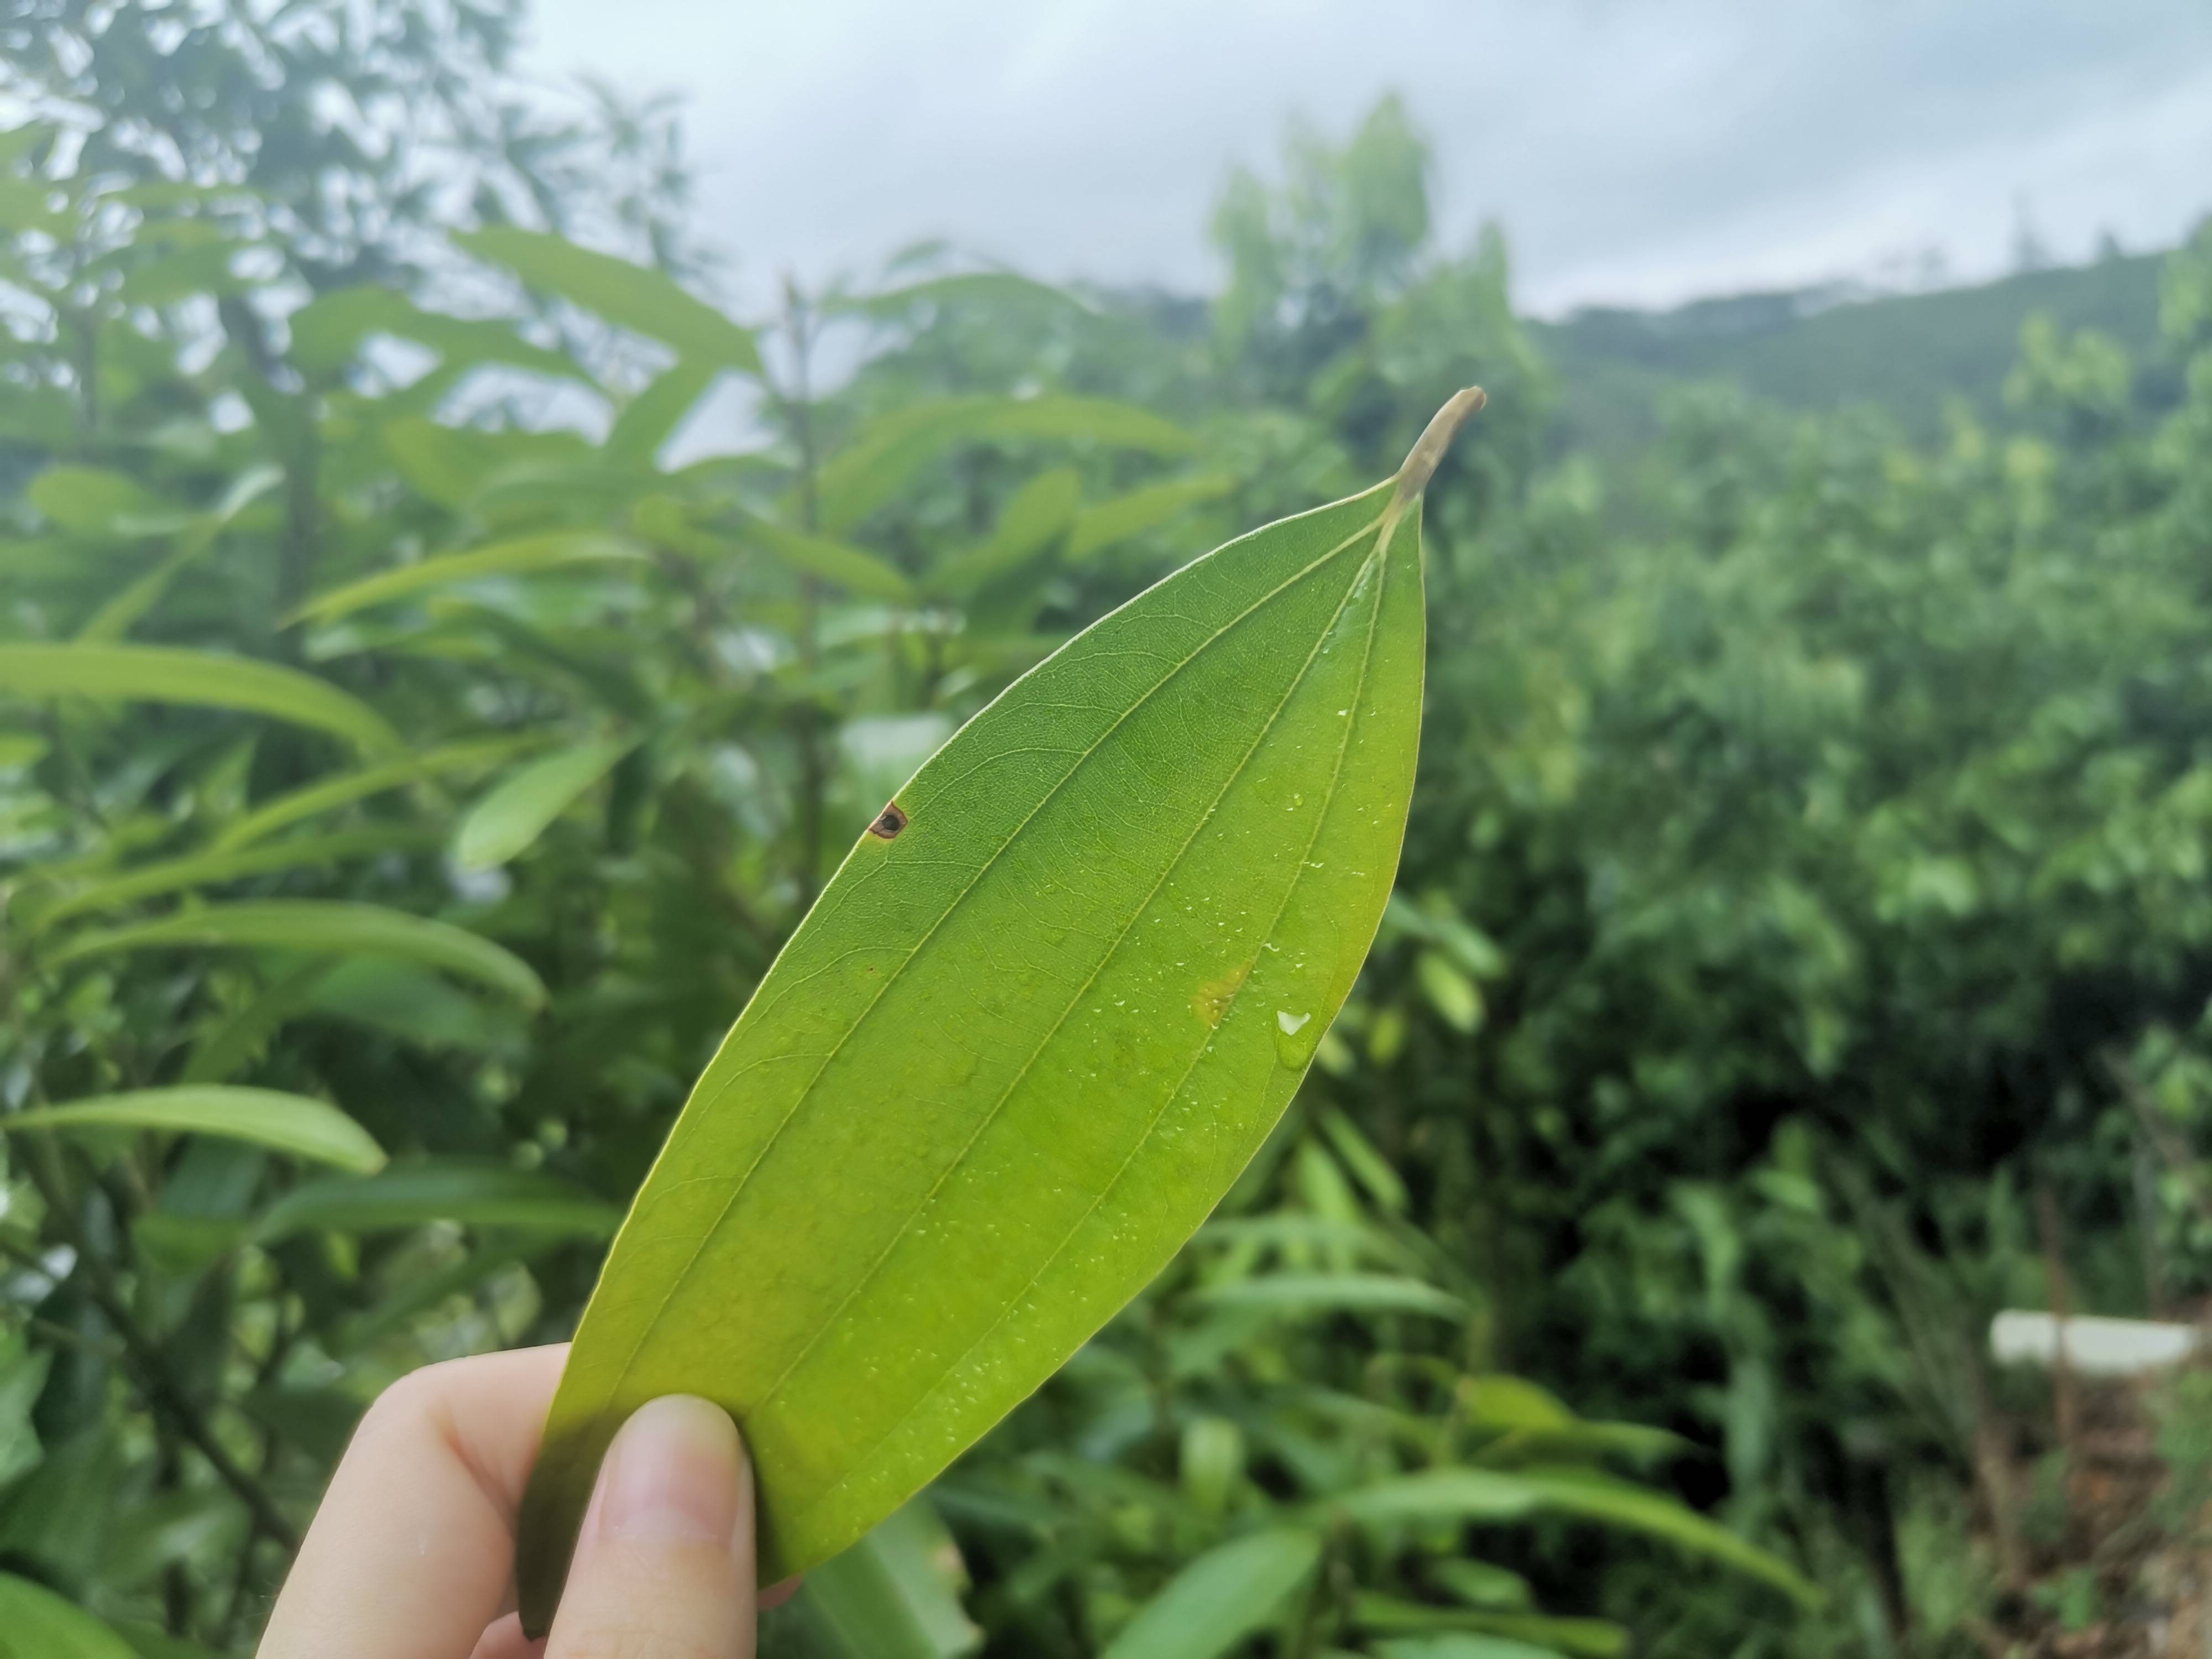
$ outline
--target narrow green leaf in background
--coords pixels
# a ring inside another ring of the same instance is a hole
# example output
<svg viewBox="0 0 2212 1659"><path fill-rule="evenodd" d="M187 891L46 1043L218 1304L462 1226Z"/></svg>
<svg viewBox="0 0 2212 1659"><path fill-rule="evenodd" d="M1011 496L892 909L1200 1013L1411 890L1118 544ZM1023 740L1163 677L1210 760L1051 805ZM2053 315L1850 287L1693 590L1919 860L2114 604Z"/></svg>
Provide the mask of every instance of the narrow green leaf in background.
<svg viewBox="0 0 2212 1659"><path fill-rule="evenodd" d="M566 300L615 325L671 346L680 356L754 374L760 373L760 361L751 332L685 290L666 274L584 248L551 234L503 225L455 234L453 240L470 253L510 270L527 285Z"/></svg>
<svg viewBox="0 0 2212 1659"><path fill-rule="evenodd" d="M189 521L189 513L178 504L154 495L131 475L105 468L61 465L46 469L32 479L23 493L32 506L57 526L78 532L146 536L163 534Z"/></svg>
<svg viewBox="0 0 2212 1659"><path fill-rule="evenodd" d="M1298 1528L1273 1528L1221 1545L1190 1563L1127 1625L1106 1650L1102 1659L1217 1659L1269 1622L1287 1599L1310 1576L1321 1556L1322 1540L1318 1534Z"/></svg>
<svg viewBox="0 0 2212 1659"><path fill-rule="evenodd" d="M1723 1564L1770 1584L1806 1605L1817 1607L1823 1600L1822 1592L1780 1559L1666 1495L1586 1468L1519 1469L1514 1474L1551 1511L1637 1530Z"/></svg>
<svg viewBox="0 0 2212 1659"><path fill-rule="evenodd" d="M1479 1607L1511 1611L1528 1608L1534 1605L1534 1591L1528 1580L1516 1572L1488 1563L1469 1559L1434 1561L1429 1570L1431 1577L1463 1604Z"/></svg>
<svg viewBox="0 0 2212 1659"><path fill-rule="evenodd" d="M384 1152L356 1121L325 1101L276 1091L218 1085L190 1085L118 1093L0 1115L0 1131L44 1129L58 1133L120 1128L206 1134L243 1141L363 1174L374 1172L386 1163Z"/></svg>
<svg viewBox="0 0 2212 1659"><path fill-rule="evenodd" d="M503 864L528 848L553 821L635 746L635 738L614 738L587 742L537 758L502 780L471 807L460 824L453 842L454 859L465 868L482 868Z"/></svg>
<svg viewBox="0 0 2212 1659"><path fill-rule="evenodd" d="M1431 950L1421 952L1416 962L1416 979L1428 1004L1451 1029L1462 1034L1470 1034L1480 1027L1485 1012L1481 995L1474 982L1441 951Z"/></svg>
<svg viewBox="0 0 2212 1659"><path fill-rule="evenodd" d="M418 825L392 825L348 830L324 836L301 837L279 844L236 851L199 854L144 866L94 881L33 911L37 925L43 927L76 915L113 908L162 894L222 883L282 869L328 864L426 844L426 831Z"/></svg>
<svg viewBox="0 0 2212 1659"><path fill-rule="evenodd" d="M1395 1638L1377 1645L1377 1652L1455 1659L1474 1655L1510 1656L1531 1653L1553 1659L1625 1659L1631 1648L1627 1628L1605 1620L1550 1617L1537 1613L1447 1610L1372 1592L1354 1596L1353 1621L1368 1632ZM1468 1644L1498 1643L1503 1647L1462 1646Z"/></svg>
<svg viewBox="0 0 2212 1659"><path fill-rule="evenodd" d="M160 599L183 571L204 554L242 512L284 481L282 469L266 464L250 468L235 479L213 509L195 518L178 536L172 552L100 607L76 635L80 641L96 642L120 640Z"/></svg>
<svg viewBox="0 0 2212 1659"><path fill-rule="evenodd" d="M1640 1531L1759 1578L1809 1605L1819 1603L1820 1592L1782 1560L1668 1496L1585 1468L1501 1470L1436 1468L1375 1483L1332 1500L1335 1508L1363 1524L1402 1525L1452 1520L1498 1522L1543 1510Z"/></svg>
<svg viewBox="0 0 2212 1659"><path fill-rule="evenodd" d="M118 1633L56 1593L21 1577L0 1573L0 1659L138 1659L135 1650Z"/></svg>
<svg viewBox="0 0 2212 1659"><path fill-rule="evenodd" d="M805 1650L816 1659L957 1659L979 1647L982 1633L967 1616L959 1596L967 1581L957 1545L941 1520L919 1498L885 1520L855 1546L813 1571L782 1620L804 1627Z"/></svg>
<svg viewBox="0 0 2212 1659"><path fill-rule="evenodd" d="M614 1231L621 1218L618 1209L575 1185L544 1171L451 1160L388 1169L374 1175L324 1179L294 1188L264 1212L253 1231L264 1243L307 1231L360 1233L410 1228L443 1219L472 1226L600 1237Z"/></svg>
<svg viewBox="0 0 2212 1659"><path fill-rule="evenodd" d="M823 1561L868 1531L1035 1388L1156 1274L1212 1209L1280 1115L1358 972L1391 888L1413 783L1425 649L1418 499L1452 433L1481 398L1470 391L1443 410L1393 482L1246 536L1188 566L1073 640L954 735L885 809L808 915L700 1081L616 1243L570 1356L523 1515L519 1565L526 1626L546 1629L602 1452L630 1410L672 1390L707 1394L740 1421L759 1472L764 1576L774 1579Z"/></svg>
<svg viewBox="0 0 2212 1659"><path fill-rule="evenodd" d="M878 598L897 603L909 603L914 596L913 584L902 572L875 555L829 538L797 532L763 520L750 520L738 533L746 540L765 550L796 571L827 579L858 596Z"/></svg>
<svg viewBox="0 0 2212 1659"><path fill-rule="evenodd" d="M433 556L330 590L305 602L289 620L325 622L432 587L493 576L529 574L593 562L635 560L643 556L635 544L597 531L562 531L516 538L465 552Z"/></svg>
<svg viewBox="0 0 2212 1659"><path fill-rule="evenodd" d="M1075 519L1080 495L1080 477L1073 468L1060 467L1044 472L1028 483L1008 501L989 539L947 562L933 574L932 586L942 592L964 594L1018 569L1065 533Z"/></svg>
<svg viewBox="0 0 2212 1659"><path fill-rule="evenodd" d="M1198 446L1191 433L1150 410L1105 400L1062 396L1030 398L973 397L925 404L879 418L860 431L849 446L822 468L817 484L822 525L833 532L848 530L892 498L917 470L950 447L980 440L1031 438L1082 441L1165 454L1188 453Z"/></svg>
<svg viewBox="0 0 2212 1659"><path fill-rule="evenodd" d="M212 905L160 918L69 936L49 958L58 964L127 950L197 946L262 947L346 956L356 954L390 957L440 969L502 991L532 1008L542 1004L546 992L536 973L517 957L486 939L450 924L369 904L325 900L268 900Z"/></svg>
<svg viewBox="0 0 2212 1659"><path fill-rule="evenodd" d="M1372 1273L1273 1273L1220 1285L1200 1293L1196 1299L1202 1304L1224 1308L1256 1309L1299 1314L1332 1310L1422 1314L1450 1320L1465 1319L1470 1312L1465 1301L1417 1279Z"/></svg>
<svg viewBox="0 0 2212 1659"><path fill-rule="evenodd" d="M543 737L534 732L453 744L327 777L272 798L225 828L210 844L210 853L233 851L258 841L289 825L380 793L451 771L495 766L541 744Z"/></svg>
<svg viewBox="0 0 2212 1659"><path fill-rule="evenodd" d="M919 305L970 303L996 310L1030 303L1091 315L1093 308L1076 295L1012 271L981 271L929 278L877 294L833 300L824 307L825 312L887 318L899 317Z"/></svg>
<svg viewBox="0 0 2212 1659"><path fill-rule="evenodd" d="M682 359L647 384L617 416L602 450L609 459L623 465L652 467L662 447L672 437L725 370L722 366L713 362Z"/></svg>
<svg viewBox="0 0 2212 1659"><path fill-rule="evenodd" d="M450 367L496 364L589 383L581 368L561 353L529 343L504 321L455 318L424 310L396 288L362 286L325 293L292 313L287 319L294 360L304 368L326 374L344 368L371 334L383 334L410 340L438 352Z"/></svg>
<svg viewBox="0 0 2212 1659"><path fill-rule="evenodd" d="M559 429L458 428L443 425L424 415L407 415L385 422L380 428L381 443L404 477L426 496L458 512L471 512L479 495L494 479L519 471L590 468L597 460L596 453L579 433Z"/></svg>
<svg viewBox="0 0 2212 1659"><path fill-rule="evenodd" d="M1458 1632L1428 1636L1386 1640L1375 1644L1370 1650L1380 1659L1563 1659L1558 1650L1505 1637Z"/></svg>
<svg viewBox="0 0 2212 1659"><path fill-rule="evenodd" d="M374 709L322 679L276 664L173 647L130 645L26 643L0 646L0 692L26 696L74 696L109 702L159 702L221 708L253 713L331 732L366 750L388 751L402 747L395 732Z"/></svg>
<svg viewBox="0 0 2212 1659"><path fill-rule="evenodd" d="M1109 545L1168 522L1191 507L1228 495L1237 487L1231 475L1217 473L1171 480L1095 503L1083 509L1077 516L1069 535L1066 556L1071 562L1080 561Z"/></svg>
<svg viewBox="0 0 2212 1659"><path fill-rule="evenodd" d="M1520 1518L1540 1506L1539 1494L1516 1475L1495 1471L1462 1468L1438 1468L1383 1480L1343 1495L1334 1505L1355 1521L1378 1525L1420 1525L1443 1521L1497 1521Z"/></svg>

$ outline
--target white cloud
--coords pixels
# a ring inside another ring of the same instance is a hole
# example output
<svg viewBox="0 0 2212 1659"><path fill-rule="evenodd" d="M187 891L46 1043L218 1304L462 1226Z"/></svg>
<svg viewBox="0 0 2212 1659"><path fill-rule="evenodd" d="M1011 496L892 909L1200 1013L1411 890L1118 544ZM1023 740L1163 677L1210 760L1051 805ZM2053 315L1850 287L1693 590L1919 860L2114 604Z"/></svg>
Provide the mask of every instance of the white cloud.
<svg viewBox="0 0 2212 1659"><path fill-rule="evenodd" d="M1492 215L1508 228L1523 301L1545 310L1599 299L1661 302L1734 287L1865 273L1884 258L1939 243L1967 271L2001 264L2023 199L2049 241L2080 252L2106 228L2135 246L2169 241L2212 204L2212 13L2193 0L1560 0L1534 7L1493 0L974 0L926 7L872 0L750 8L705 0L538 0L537 73L596 73L629 90L684 92L704 232L733 258L741 294L787 267L810 276L867 265L904 242L939 234L1048 275L1206 286L1217 274L1203 232L1215 191L1234 162L1267 163L1292 110L1340 131L1385 90L1399 89L1437 143L1439 222L1455 239Z"/></svg>

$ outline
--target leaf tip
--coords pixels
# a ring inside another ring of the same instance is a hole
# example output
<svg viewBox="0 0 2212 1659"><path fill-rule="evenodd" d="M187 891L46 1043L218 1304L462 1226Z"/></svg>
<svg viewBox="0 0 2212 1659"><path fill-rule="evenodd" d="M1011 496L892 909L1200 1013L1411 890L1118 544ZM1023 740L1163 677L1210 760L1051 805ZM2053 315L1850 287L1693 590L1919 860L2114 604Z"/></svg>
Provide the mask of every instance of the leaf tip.
<svg viewBox="0 0 2212 1659"><path fill-rule="evenodd" d="M1437 411L1408 453L1398 473L1394 501L1401 507L1421 495L1463 424L1486 404L1486 395L1480 386L1470 386L1456 392Z"/></svg>

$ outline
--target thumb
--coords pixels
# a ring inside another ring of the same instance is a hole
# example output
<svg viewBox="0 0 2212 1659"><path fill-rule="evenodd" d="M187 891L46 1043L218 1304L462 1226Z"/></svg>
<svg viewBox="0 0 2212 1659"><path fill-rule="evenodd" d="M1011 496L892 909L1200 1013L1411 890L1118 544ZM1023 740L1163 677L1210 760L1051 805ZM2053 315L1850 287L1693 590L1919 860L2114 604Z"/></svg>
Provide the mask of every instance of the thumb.
<svg viewBox="0 0 2212 1659"><path fill-rule="evenodd" d="M722 1409L701 1398L678 1395L655 1400L638 1410L617 1433L604 1462L546 1650L545 1659L609 1659L609 1656L650 1654L673 1659L753 1659L756 1639L755 1522L750 1468L736 1427Z"/></svg>

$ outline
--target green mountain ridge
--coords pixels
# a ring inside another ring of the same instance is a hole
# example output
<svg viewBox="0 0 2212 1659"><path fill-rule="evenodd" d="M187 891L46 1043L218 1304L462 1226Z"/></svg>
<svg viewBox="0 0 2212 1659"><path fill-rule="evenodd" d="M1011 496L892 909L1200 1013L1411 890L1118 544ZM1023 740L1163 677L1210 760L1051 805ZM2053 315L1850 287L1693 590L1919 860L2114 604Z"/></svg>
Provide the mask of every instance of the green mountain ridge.
<svg viewBox="0 0 2212 1659"><path fill-rule="evenodd" d="M2044 313L2066 331L2092 327L2112 337L2140 362L2156 350L2160 253L2111 256L2091 264L2023 271L1989 283L1923 293L1857 299L1837 286L1717 297L1661 313L1592 307L1558 321L1527 324L1559 380L1558 436L1562 447L1618 456L1642 448L1656 433L1663 398L1687 384L1725 382L1786 408L1815 410L1868 404L1888 413L1911 438L1926 440L1941 433L1947 408L1962 404L1982 413L1997 410L2027 319Z"/></svg>

